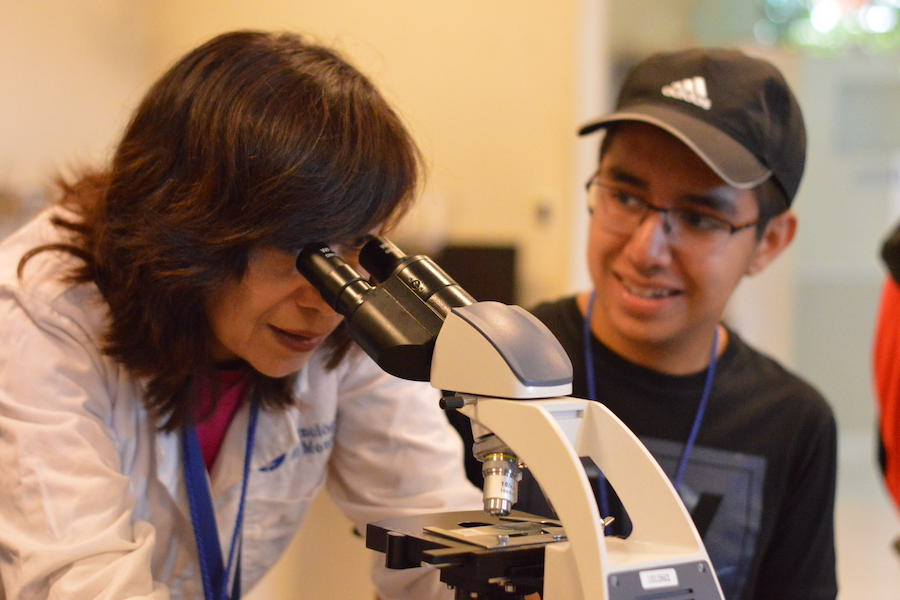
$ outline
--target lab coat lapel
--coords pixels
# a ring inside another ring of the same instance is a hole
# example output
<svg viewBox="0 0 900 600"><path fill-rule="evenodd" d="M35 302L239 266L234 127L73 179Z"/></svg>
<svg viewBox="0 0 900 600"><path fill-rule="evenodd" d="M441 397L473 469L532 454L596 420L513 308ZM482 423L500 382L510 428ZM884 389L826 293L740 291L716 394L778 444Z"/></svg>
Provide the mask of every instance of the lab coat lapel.
<svg viewBox="0 0 900 600"><path fill-rule="evenodd" d="M181 436L179 432L157 432L154 439L155 443L155 455L157 466L157 475L160 481L167 491L183 517L190 522L190 514L183 470Z"/></svg>

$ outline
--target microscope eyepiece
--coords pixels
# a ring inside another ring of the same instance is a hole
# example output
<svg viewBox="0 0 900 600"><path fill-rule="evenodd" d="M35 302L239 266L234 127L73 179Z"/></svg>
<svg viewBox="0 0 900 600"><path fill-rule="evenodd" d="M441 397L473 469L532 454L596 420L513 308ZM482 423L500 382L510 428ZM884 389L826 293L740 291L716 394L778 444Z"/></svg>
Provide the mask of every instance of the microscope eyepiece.
<svg viewBox="0 0 900 600"><path fill-rule="evenodd" d="M362 247L359 258L361 266L378 282L384 282L403 264L410 259L398 247L388 240L377 236L371 236L370 240Z"/></svg>
<svg viewBox="0 0 900 600"><path fill-rule="evenodd" d="M364 295L373 288L352 266L348 264L329 246L323 243L312 243L306 245L300 252L296 261L296 268L319 292L324 300L337 312L345 316L353 312L364 300Z"/></svg>
<svg viewBox="0 0 900 600"><path fill-rule="evenodd" d="M373 235L371 240L364 245L360 254L360 263L372 276L375 281L384 282L393 278L418 297L443 319L453 308L471 304L476 301L429 257L421 255L408 256L390 241Z"/></svg>
<svg viewBox="0 0 900 600"><path fill-rule="evenodd" d="M452 279L429 258L421 255L408 256L387 240L373 236L360 250L360 264L371 276L371 283L325 243L310 243L298 253L296 268L319 292L326 303L345 318L351 337L387 372L402 378L423 381L429 380L435 341L445 319L453 308L471 304L475 301Z"/></svg>

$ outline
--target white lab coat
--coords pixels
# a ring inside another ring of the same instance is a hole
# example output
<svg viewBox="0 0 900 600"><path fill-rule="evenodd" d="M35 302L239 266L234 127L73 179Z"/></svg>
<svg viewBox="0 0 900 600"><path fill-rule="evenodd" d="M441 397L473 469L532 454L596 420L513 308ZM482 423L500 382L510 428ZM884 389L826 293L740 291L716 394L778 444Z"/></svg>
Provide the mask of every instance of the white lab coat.
<svg viewBox="0 0 900 600"><path fill-rule="evenodd" d="M20 281L15 275L19 257L28 249L59 237L44 213L0 245L0 500L0 599L35 599L202 598L202 589L182 472L179 435L158 433L141 404L142 384L98 350L107 310L94 285L70 286L59 277L74 258L54 251L39 253L27 265ZM427 385L386 376L365 354L355 349L334 371L325 371L323 352L315 353L296 380L296 405L282 412L260 412L245 511L241 583L248 591L278 559L296 531L312 499L324 483L338 506L363 530L366 522L416 513L478 508L481 494L463 478L461 444L438 407L436 392ZM239 497L248 411L245 404L230 427L210 478L222 550L227 553ZM390 572L376 565L372 578L384 599L452 597L430 569Z"/></svg>

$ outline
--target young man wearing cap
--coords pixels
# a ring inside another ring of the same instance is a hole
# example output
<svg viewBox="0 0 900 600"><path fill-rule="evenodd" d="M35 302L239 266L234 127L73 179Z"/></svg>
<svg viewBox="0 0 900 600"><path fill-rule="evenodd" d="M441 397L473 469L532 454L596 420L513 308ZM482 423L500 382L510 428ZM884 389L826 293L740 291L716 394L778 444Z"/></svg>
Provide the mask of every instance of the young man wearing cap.
<svg viewBox="0 0 900 600"><path fill-rule="evenodd" d="M742 277L762 272L792 241L797 223L790 206L800 182L805 158L805 133L800 108L780 73L768 63L731 50L698 49L652 56L632 69L623 84L615 112L581 128L581 134L605 130L598 167L587 186L591 218L587 256L593 291L537 306L534 312L559 338L574 363L574 395L603 402L641 438L673 481L705 542L727 599L820 599L836 597L833 519L836 461L836 428L830 408L815 389L751 347L721 321L727 302ZM596 482L600 512L618 518L609 534L626 534L632 526L601 475ZM525 477L516 509L545 513L548 508L538 488Z"/></svg>

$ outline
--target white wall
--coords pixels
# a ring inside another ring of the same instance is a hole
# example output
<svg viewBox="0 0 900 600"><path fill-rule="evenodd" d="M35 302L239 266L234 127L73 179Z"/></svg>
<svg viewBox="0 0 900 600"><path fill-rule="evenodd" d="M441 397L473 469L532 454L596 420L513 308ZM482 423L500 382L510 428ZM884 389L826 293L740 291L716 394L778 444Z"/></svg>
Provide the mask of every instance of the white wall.
<svg viewBox="0 0 900 600"><path fill-rule="evenodd" d="M111 148L147 81L149 52L146 27L149 4L119 2L115 0L87 0L76 4L63 0L49 0L42 2L4 2L0 22L0 125L0 185L21 188L43 187L49 173L74 165L101 160Z"/></svg>

